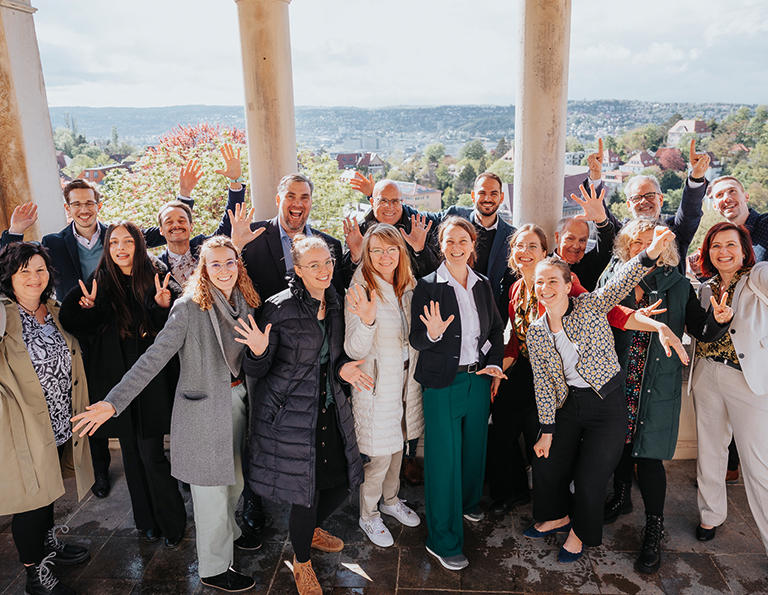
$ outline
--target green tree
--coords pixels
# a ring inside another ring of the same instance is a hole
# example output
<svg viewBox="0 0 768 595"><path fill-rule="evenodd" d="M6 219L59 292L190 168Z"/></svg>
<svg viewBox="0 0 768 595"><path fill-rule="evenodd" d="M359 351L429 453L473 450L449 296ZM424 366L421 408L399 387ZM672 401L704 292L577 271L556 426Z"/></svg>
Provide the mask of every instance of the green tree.
<svg viewBox="0 0 768 595"><path fill-rule="evenodd" d="M436 168L435 172L436 183L435 185L437 189L443 191L449 187L453 184L453 177L449 171L447 165L441 164Z"/></svg>
<svg viewBox="0 0 768 595"><path fill-rule="evenodd" d="M512 183L514 180L514 163L498 159L487 169L499 176L504 183Z"/></svg>
<svg viewBox="0 0 768 595"><path fill-rule="evenodd" d="M681 189L683 181L680 175L676 172L672 170L664 170L659 177L659 181L662 193L666 193L671 190Z"/></svg>
<svg viewBox="0 0 768 595"><path fill-rule="evenodd" d="M427 146L424 151L424 154L430 164L437 165L441 163L445 156L446 152L445 146L441 143L434 143Z"/></svg>
<svg viewBox="0 0 768 595"><path fill-rule="evenodd" d="M494 152L494 156L497 160L502 158L511 148L511 145L506 141L504 137L501 137Z"/></svg>
<svg viewBox="0 0 768 595"><path fill-rule="evenodd" d="M462 194L458 197L457 206L472 207L473 205L471 194L467 193Z"/></svg>
<svg viewBox="0 0 768 595"><path fill-rule="evenodd" d="M566 149L565 147L566 152L572 152L585 151L584 146L576 137L572 136L568 136L566 139Z"/></svg>
<svg viewBox="0 0 768 595"><path fill-rule="evenodd" d="M461 149L459 153L459 159L479 160L487 154L481 140L472 140L465 144Z"/></svg>
<svg viewBox="0 0 768 595"><path fill-rule="evenodd" d="M476 171L471 164L466 164L461 170L454 184L454 189L458 195L470 192L473 188L475 179L477 175Z"/></svg>
<svg viewBox="0 0 768 595"><path fill-rule="evenodd" d="M313 154L308 148L299 153L298 158L301 171L310 177L314 185L311 218L315 227L338 238L343 238L343 208L347 205L357 201L356 193L349 184L340 182L337 162L327 154L321 155Z"/></svg>
<svg viewBox="0 0 768 595"><path fill-rule="evenodd" d="M458 197L455 192L453 188L449 186L445 190L442 195L442 208L445 209L456 204L458 199Z"/></svg>

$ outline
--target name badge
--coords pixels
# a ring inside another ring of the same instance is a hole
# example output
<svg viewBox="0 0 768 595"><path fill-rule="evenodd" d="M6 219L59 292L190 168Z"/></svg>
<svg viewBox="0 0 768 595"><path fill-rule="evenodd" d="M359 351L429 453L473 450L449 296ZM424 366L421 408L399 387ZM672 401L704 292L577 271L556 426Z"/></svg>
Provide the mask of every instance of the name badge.
<svg viewBox="0 0 768 595"><path fill-rule="evenodd" d="M483 346L481 350L483 354L483 355L487 355L491 347L491 343L488 339Z"/></svg>

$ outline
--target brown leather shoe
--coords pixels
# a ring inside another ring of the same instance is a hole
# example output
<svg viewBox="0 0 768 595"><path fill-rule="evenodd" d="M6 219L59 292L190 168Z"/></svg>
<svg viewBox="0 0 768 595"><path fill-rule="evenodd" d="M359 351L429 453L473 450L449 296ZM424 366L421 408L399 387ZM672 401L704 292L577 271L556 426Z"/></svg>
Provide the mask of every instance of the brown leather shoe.
<svg viewBox="0 0 768 595"><path fill-rule="evenodd" d="M403 475L407 483L412 486L420 485L422 482L422 470L415 458L404 458L403 460L402 467Z"/></svg>
<svg viewBox="0 0 768 595"><path fill-rule="evenodd" d="M339 538L332 535L319 527L315 529L311 546L314 548L324 552L340 552L344 547L344 542Z"/></svg>
<svg viewBox="0 0 768 595"><path fill-rule="evenodd" d="M725 478L726 483L734 483L738 482L739 476L739 472L738 468L735 470L727 470Z"/></svg>
<svg viewBox="0 0 768 595"><path fill-rule="evenodd" d="M296 584L299 595L323 595L322 590L317 579L310 560L305 563L298 563L294 555L293 564L293 571Z"/></svg>

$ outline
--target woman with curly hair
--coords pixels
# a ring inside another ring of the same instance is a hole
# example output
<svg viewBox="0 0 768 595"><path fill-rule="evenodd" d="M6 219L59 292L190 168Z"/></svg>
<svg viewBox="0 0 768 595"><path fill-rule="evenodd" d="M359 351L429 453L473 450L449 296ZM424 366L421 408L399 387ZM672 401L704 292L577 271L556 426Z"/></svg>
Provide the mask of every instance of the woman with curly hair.
<svg viewBox="0 0 768 595"><path fill-rule="evenodd" d="M178 353L181 371L175 394L171 424L171 473L177 479L190 484L194 508L200 576L203 584L227 591L246 590L254 585L253 579L232 569L233 544L245 550L259 549L261 543L254 537L243 535L233 516L243 485L241 458L246 435L246 387L242 370L244 347L238 340L237 325L248 319L253 324L254 309L260 307L260 300L230 239L216 235L201 246L199 265L186 287L185 293L173 306L164 329L157 336L153 344L102 401L88 407L88 411L74 418L78 423L73 430L91 434L110 417L120 415L165 365Z"/></svg>

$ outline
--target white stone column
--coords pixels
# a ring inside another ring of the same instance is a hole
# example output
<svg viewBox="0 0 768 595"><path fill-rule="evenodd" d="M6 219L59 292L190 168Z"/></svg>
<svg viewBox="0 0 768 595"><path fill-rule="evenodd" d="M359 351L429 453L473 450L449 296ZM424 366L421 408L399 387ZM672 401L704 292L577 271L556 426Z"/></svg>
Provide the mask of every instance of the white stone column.
<svg viewBox="0 0 768 595"><path fill-rule="evenodd" d="M33 201L38 205L38 223L26 233L26 239L40 239L41 235L56 232L65 226L66 220L45 88L33 17L37 9L32 7L29 0L0 0L0 227L7 228L13 208L24 202Z"/></svg>
<svg viewBox="0 0 768 595"><path fill-rule="evenodd" d="M251 188L256 219L272 218L277 212L275 201L277 184L284 175L297 172L296 140L289 24L289 0L237 0L245 88L245 109Z"/></svg>
<svg viewBox="0 0 768 595"><path fill-rule="evenodd" d="M545 229L552 239L557 221L561 218L563 194L571 10L571 0L520 0L519 38L519 56L515 127L515 160L513 214L514 224L535 223Z"/></svg>

